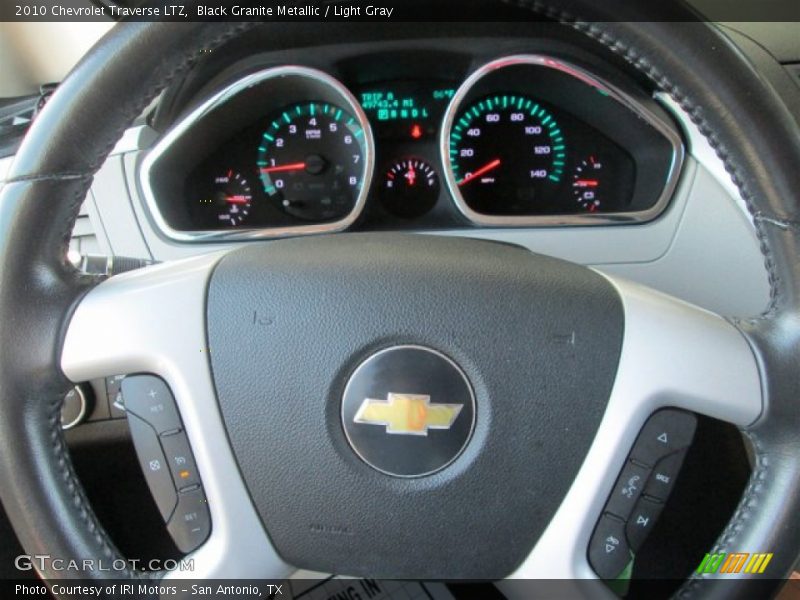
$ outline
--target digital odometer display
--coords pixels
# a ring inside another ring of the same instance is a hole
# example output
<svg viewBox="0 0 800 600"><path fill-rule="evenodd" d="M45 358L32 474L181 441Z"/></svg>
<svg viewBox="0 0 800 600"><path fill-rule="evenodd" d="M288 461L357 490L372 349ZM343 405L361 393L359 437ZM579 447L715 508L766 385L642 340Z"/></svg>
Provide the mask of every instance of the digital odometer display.
<svg viewBox="0 0 800 600"><path fill-rule="evenodd" d="M429 138L436 134L444 112L455 91L454 87L447 82L433 81L410 82L402 81L375 85L361 89L359 99L362 107L369 118L376 136L380 138L415 139Z"/></svg>
<svg viewBox="0 0 800 600"><path fill-rule="evenodd" d="M457 115L450 136L449 152L454 177L464 199L474 211L485 212L494 210L500 197L513 212L519 206L530 206L553 194L563 179L566 166L567 142L556 118L548 109L527 96L499 94L486 97L470 104Z"/></svg>
<svg viewBox="0 0 800 600"><path fill-rule="evenodd" d="M455 91L451 88L431 90L429 94L410 91L406 93L392 89L379 89L361 92L361 103L366 113L373 115L379 121L430 119L433 112L441 112L432 104L438 102L447 102L453 95Z"/></svg>

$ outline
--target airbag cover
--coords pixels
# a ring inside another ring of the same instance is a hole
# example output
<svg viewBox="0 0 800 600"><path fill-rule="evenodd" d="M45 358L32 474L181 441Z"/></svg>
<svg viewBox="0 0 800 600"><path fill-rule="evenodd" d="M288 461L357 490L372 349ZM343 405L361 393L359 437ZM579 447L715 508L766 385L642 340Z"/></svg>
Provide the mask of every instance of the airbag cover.
<svg viewBox="0 0 800 600"><path fill-rule="evenodd" d="M298 567L357 576L404 578L502 578L521 563L549 522L571 484L594 437L613 385L623 337L623 308L611 283L591 270L508 245L467 239L393 234L342 234L249 245L222 258L210 281L207 310L210 359L221 410L241 472L271 540L284 560ZM471 440L453 462L433 475L395 478L366 465L349 445L342 427L342 396L350 375L363 361L381 349L410 344L434 349L458 364L474 389L475 417Z"/></svg>

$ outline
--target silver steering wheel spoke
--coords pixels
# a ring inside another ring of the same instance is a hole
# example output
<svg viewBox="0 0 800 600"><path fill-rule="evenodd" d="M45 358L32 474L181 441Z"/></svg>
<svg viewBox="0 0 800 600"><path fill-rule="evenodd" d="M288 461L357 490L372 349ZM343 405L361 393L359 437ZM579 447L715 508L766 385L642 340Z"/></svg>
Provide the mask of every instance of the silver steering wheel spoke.
<svg viewBox="0 0 800 600"><path fill-rule="evenodd" d="M281 579L293 570L277 555L252 504L231 449L216 398L206 343L205 292L213 269L223 252L146 268L114 277L93 288L80 302L69 324L61 357L62 370L69 379L78 382L119 374L152 373L164 379L172 390L197 463L211 515L211 532L209 538L189 556L192 571L171 571L168 577L200 579L240 578L245 579Z"/></svg>
<svg viewBox="0 0 800 600"><path fill-rule="evenodd" d="M625 314L625 329L619 367L608 405L589 451L572 485L551 522L529 555L511 576L516 579L573 580L571 591L580 596L589 596L610 590L586 581L597 577L586 556L591 536L617 479L645 422L657 410L669 407L682 409L731 423L743 429L757 420L762 412L762 389L758 365L749 344L738 330L722 317L640 285L608 276L622 298ZM508 582L503 586L508 593L532 591L522 582Z"/></svg>

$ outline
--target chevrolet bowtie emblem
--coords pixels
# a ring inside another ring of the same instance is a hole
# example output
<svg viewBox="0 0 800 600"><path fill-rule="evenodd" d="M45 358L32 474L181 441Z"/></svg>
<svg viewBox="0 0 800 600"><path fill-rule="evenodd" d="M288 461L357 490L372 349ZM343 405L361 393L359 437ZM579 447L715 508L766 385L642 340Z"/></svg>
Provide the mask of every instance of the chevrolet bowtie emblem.
<svg viewBox="0 0 800 600"><path fill-rule="evenodd" d="M388 393L387 400L365 399L358 410L354 418L354 422L363 424L384 425L387 433L394 434L427 436L429 429L449 429L455 421L464 405L459 404L442 404L430 402L430 396L417 394L410 394Z"/></svg>

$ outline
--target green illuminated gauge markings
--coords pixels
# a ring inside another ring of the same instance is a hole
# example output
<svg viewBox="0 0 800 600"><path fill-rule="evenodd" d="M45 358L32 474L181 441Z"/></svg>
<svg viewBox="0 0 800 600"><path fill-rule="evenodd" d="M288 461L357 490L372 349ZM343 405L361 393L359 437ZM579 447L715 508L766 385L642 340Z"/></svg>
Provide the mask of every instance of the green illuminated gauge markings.
<svg viewBox="0 0 800 600"><path fill-rule="evenodd" d="M282 210L293 216L304 220L321 221L340 218L351 212L362 188L365 172L365 132L359 123L347 110L327 102L305 102L289 106L275 114L265 129L259 142L256 164L264 190Z"/></svg>
<svg viewBox="0 0 800 600"><path fill-rule="evenodd" d="M476 101L459 111L454 120L449 136L449 161L454 179L464 200L474 210L491 213L524 210L546 201L563 180L567 161L567 143L556 119L547 109L527 96L510 94L496 94Z"/></svg>

